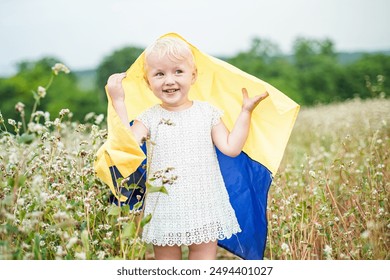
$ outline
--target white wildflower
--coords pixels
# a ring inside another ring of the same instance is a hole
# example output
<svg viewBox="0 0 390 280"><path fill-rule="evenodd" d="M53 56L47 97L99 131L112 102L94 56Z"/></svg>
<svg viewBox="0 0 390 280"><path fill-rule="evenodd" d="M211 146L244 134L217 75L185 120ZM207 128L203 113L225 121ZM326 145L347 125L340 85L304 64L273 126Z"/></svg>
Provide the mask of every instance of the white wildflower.
<svg viewBox="0 0 390 280"><path fill-rule="evenodd" d="M64 150L65 145L64 144L63 142L59 141L58 140L57 145L58 149L60 150Z"/></svg>
<svg viewBox="0 0 390 280"><path fill-rule="evenodd" d="M28 244L24 242L22 244L22 248L27 249L27 250L31 248L31 245Z"/></svg>
<svg viewBox="0 0 390 280"><path fill-rule="evenodd" d="M289 199L282 199L281 202L281 204L288 206L290 203Z"/></svg>
<svg viewBox="0 0 390 280"><path fill-rule="evenodd" d="M370 229L374 228L375 227L375 223L371 220L367 222L367 228Z"/></svg>
<svg viewBox="0 0 390 280"><path fill-rule="evenodd" d="M42 211L33 211L32 213L27 215L27 216L35 218L39 218L42 217L43 213Z"/></svg>
<svg viewBox="0 0 390 280"><path fill-rule="evenodd" d="M45 121L50 121L50 113L48 112L44 112L44 115Z"/></svg>
<svg viewBox="0 0 390 280"><path fill-rule="evenodd" d="M45 127L41 124L37 123L30 123L29 122L28 127L31 132L35 132L40 135L45 131Z"/></svg>
<svg viewBox="0 0 390 280"><path fill-rule="evenodd" d="M126 216L124 217L118 217L117 220L118 223L123 222L125 222L131 219L131 217L130 216Z"/></svg>
<svg viewBox="0 0 390 280"><path fill-rule="evenodd" d="M22 112L24 111L25 105L23 103L19 102L15 105L15 110L21 113Z"/></svg>
<svg viewBox="0 0 390 280"><path fill-rule="evenodd" d="M23 198L18 198L17 200L17 204L21 206L24 205L25 201L25 199Z"/></svg>
<svg viewBox="0 0 390 280"><path fill-rule="evenodd" d="M39 110L32 114L32 116L37 120L38 120L40 116L41 117L45 116L45 112Z"/></svg>
<svg viewBox="0 0 390 280"><path fill-rule="evenodd" d="M36 91L38 91L38 95L40 98L44 98L46 95L46 89L44 87L40 86L38 86L38 90Z"/></svg>
<svg viewBox="0 0 390 280"><path fill-rule="evenodd" d="M314 223L314 224L316 228L316 229L321 230L323 228L321 224L317 222Z"/></svg>
<svg viewBox="0 0 390 280"><path fill-rule="evenodd" d="M64 231L63 233L61 230L64 239L69 239L70 237L68 233L69 232Z"/></svg>
<svg viewBox="0 0 390 280"><path fill-rule="evenodd" d="M84 118L85 121L87 121L91 119L95 116L95 113L94 112L90 112L86 114Z"/></svg>
<svg viewBox="0 0 390 280"><path fill-rule="evenodd" d="M361 234L361 238L366 239L370 236L370 231L366 230Z"/></svg>
<svg viewBox="0 0 390 280"><path fill-rule="evenodd" d="M309 174L312 178L316 178L316 174L312 169L311 171L310 169Z"/></svg>
<svg viewBox="0 0 390 280"><path fill-rule="evenodd" d="M61 109L59 114L61 117L65 116L65 115L70 113L70 110L68 109Z"/></svg>
<svg viewBox="0 0 390 280"><path fill-rule="evenodd" d="M85 197L83 201L83 202L85 206L85 207L89 208L90 207L90 203L91 199L89 197Z"/></svg>
<svg viewBox="0 0 390 280"><path fill-rule="evenodd" d="M80 146L84 145L88 145L88 141L84 140L79 143Z"/></svg>
<svg viewBox="0 0 390 280"><path fill-rule="evenodd" d="M14 152L10 154L9 159L9 163L13 165L15 165L19 162L18 155L16 152Z"/></svg>
<svg viewBox="0 0 390 280"><path fill-rule="evenodd" d="M60 126L61 122L62 121L58 118L57 117L54 121L54 125L56 126Z"/></svg>
<svg viewBox="0 0 390 280"><path fill-rule="evenodd" d="M16 121L12 119L8 119L8 124L13 125L11 126L16 126Z"/></svg>
<svg viewBox="0 0 390 280"><path fill-rule="evenodd" d="M81 260L85 260L86 258L86 253L84 252L76 252L75 254L75 258Z"/></svg>
<svg viewBox="0 0 390 280"><path fill-rule="evenodd" d="M65 212L59 210L58 212L53 215L53 218L61 220L62 219L68 219L68 214Z"/></svg>
<svg viewBox="0 0 390 280"><path fill-rule="evenodd" d="M288 244L284 243L282 243L281 248L284 252L289 253L290 251Z"/></svg>
<svg viewBox="0 0 390 280"><path fill-rule="evenodd" d="M77 243L78 239L77 237L71 237L68 242L66 246L67 249L70 249L73 245Z"/></svg>
<svg viewBox="0 0 390 280"><path fill-rule="evenodd" d="M95 124L99 125L104 119L104 115L103 114L99 114L96 118L95 120Z"/></svg>
<svg viewBox="0 0 390 280"><path fill-rule="evenodd" d="M44 125L49 128L50 127L54 124L53 123L52 121L45 121Z"/></svg>
<svg viewBox="0 0 390 280"><path fill-rule="evenodd" d="M105 256L105 252L103 251L99 251L97 255L97 257L99 260L103 260Z"/></svg>
<svg viewBox="0 0 390 280"><path fill-rule="evenodd" d="M76 211L76 215L79 217L82 217L86 214L80 211Z"/></svg>
<svg viewBox="0 0 390 280"><path fill-rule="evenodd" d="M83 124L79 124L76 129L77 132L84 132L86 130L86 126Z"/></svg>
<svg viewBox="0 0 390 280"><path fill-rule="evenodd" d="M324 249L324 253L327 259L331 259L332 251L332 247L328 245L325 245Z"/></svg>
<svg viewBox="0 0 390 280"><path fill-rule="evenodd" d="M49 194L48 194L45 192L41 192L40 195L41 200L44 202L46 202L49 198Z"/></svg>
<svg viewBox="0 0 390 280"><path fill-rule="evenodd" d="M65 253L62 247L63 246L57 246L56 255L59 256L63 256Z"/></svg>
<svg viewBox="0 0 390 280"><path fill-rule="evenodd" d="M54 74L57 75L58 75L59 72L64 72L66 74L70 73L70 71L68 67L61 63L56 63L52 68Z"/></svg>
<svg viewBox="0 0 390 280"><path fill-rule="evenodd" d="M62 202L66 202L67 199L65 195L63 194L60 195L59 196L58 194L57 199ZM61 186L59 184L56 185Z"/></svg>

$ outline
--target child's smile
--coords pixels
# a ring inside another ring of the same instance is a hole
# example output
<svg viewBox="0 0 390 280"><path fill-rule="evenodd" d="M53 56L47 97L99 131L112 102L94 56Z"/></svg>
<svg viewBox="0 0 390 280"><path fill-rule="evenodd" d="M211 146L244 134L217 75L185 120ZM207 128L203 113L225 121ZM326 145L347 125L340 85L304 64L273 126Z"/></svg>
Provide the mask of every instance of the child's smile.
<svg viewBox="0 0 390 280"><path fill-rule="evenodd" d="M166 89L162 91L166 93L168 94L172 94L179 90L180 89Z"/></svg>

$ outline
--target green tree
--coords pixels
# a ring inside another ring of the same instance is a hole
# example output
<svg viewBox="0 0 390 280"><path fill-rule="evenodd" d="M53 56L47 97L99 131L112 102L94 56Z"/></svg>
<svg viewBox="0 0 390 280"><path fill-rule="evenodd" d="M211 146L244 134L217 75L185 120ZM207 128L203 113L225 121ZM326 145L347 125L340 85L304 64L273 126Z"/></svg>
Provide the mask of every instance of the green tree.
<svg viewBox="0 0 390 280"><path fill-rule="evenodd" d="M302 98L301 98L305 104L326 103L341 99L339 85L342 84L341 78L343 77L343 69L337 60L337 56L334 49L334 44L328 39L321 41L302 38L298 38L294 44L294 66L297 74L296 77L297 86Z"/></svg>
<svg viewBox="0 0 390 280"><path fill-rule="evenodd" d="M252 41L251 46L248 51L243 51L232 57L224 60L250 74L271 84L295 100L300 101L299 95L295 94L297 91L295 82L295 72L287 57L282 54L278 46L270 40L258 38L254 38Z"/></svg>
<svg viewBox="0 0 390 280"><path fill-rule="evenodd" d="M357 95L363 98L375 97L381 92L386 93L390 93L390 56L382 54L367 54L355 62L350 64L346 66L346 72L349 74L346 80L347 90L353 95ZM379 87L378 82L380 85L381 89L375 87Z"/></svg>
<svg viewBox="0 0 390 280"><path fill-rule="evenodd" d="M265 39L258 38L254 38L252 41L251 46L249 50L238 53L237 55L230 58L226 59L226 61L242 70L259 78L264 78L269 77L274 70L272 67L272 64L276 58L281 58L281 53L277 45L270 41Z"/></svg>

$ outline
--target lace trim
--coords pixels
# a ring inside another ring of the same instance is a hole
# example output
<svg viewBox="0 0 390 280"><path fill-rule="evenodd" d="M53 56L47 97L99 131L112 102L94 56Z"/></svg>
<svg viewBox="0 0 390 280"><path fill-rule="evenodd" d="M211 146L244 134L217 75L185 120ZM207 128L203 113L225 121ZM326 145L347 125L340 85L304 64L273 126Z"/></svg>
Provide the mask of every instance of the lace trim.
<svg viewBox="0 0 390 280"><path fill-rule="evenodd" d="M232 235L239 233L241 230L239 226L225 227L225 229L222 228L218 222L215 226L213 223L208 226L204 226L203 228L194 229L190 231L173 233L174 232L170 232L166 234L158 234L158 232L154 232L146 236L143 234L142 239L144 242L159 246L172 246L176 245L179 246L184 245L188 245L206 243L212 241L228 239L232 237ZM148 228L145 229L147 232Z"/></svg>

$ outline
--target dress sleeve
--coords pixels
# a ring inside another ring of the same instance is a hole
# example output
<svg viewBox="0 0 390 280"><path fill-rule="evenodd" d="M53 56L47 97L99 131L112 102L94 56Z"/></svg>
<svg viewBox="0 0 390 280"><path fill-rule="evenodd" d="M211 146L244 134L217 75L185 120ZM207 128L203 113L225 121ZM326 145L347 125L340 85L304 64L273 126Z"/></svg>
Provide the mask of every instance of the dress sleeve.
<svg viewBox="0 0 390 280"><path fill-rule="evenodd" d="M221 118L223 115L224 114L223 111L218 108L214 106L210 105L211 111L211 121L212 127L220 123L221 119Z"/></svg>
<svg viewBox="0 0 390 280"><path fill-rule="evenodd" d="M142 122L147 129L149 130L150 126L150 114L148 114L148 110L143 112L134 119L141 122Z"/></svg>

